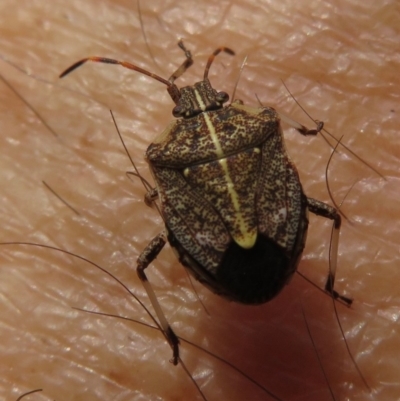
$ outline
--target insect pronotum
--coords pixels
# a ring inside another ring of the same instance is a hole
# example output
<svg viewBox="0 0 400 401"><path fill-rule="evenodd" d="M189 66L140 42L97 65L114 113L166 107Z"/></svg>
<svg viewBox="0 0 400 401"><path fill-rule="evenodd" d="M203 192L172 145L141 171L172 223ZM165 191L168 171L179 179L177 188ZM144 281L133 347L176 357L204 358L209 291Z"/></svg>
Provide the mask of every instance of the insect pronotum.
<svg viewBox="0 0 400 401"><path fill-rule="evenodd" d="M179 362L179 341L167 320L144 271L158 255L168 240L180 261L194 277L219 295L244 304L260 304L268 301L279 293L295 272L305 245L309 211L333 221L334 230L331 246L330 267L325 290L334 296L350 303L349 299L340 296L334 289L339 234L341 218L336 208L304 195L296 169L286 152L278 113L271 107L252 108L237 100L225 106L229 99L228 93L214 90L208 78L209 67L220 52L235 54L230 48L219 47L210 56L205 68L203 80L191 86L178 88L175 82L193 63L192 56L181 40L178 44L186 58L168 80L128 62L101 57L88 57L73 64L59 76L65 76L88 61L119 65L149 76L166 85L169 94L175 104L172 113L176 118L148 148L145 156L157 186L146 195L147 203L158 202L166 228L150 242L137 260L137 273L144 286L173 350L173 364ZM311 130L299 125L295 127L302 135L316 135L324 125L320 122L316 129Z"/></svg>

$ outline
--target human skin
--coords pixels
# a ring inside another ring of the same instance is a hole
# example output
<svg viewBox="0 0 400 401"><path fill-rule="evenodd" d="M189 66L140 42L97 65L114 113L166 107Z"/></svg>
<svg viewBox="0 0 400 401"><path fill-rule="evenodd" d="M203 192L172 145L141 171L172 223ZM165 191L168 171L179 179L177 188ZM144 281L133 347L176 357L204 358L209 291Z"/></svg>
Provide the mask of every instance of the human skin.
<svg viewBox="0 0 400 401"><path fill-rule="evenodd" d="M284 400L332 400L306 328L303 311L336 400L392 400L400 398L399 335L398 321L400 304L398 257L398 154L399 101L398 10L392 2L336 1L328 2L260 1L150 2L141 5L144 28L156 66L146 46L134 1L18 1L1 1L0 55L24 70L53 84L46 84L1 61L1 74L58 135L54 136L34 114L4 83L0 83L1 133L0 203L1 242L20 241L51 245L82 256L108 269L148 305L149 301L135 272L135 259L162 227L162 219L142 202L145 191L138 179L129 180L124 173L132 168L118 138L108 110L112 109L130 152L141 174L151 179L143 154L149 143L169 124L173 104L162 84L117 66L87 64L60 81L57 76L72 63L90 54L127 60L167 78L184 59L176 41L182 37L196 62L176 84L186 86L201 79L208 55L221 44L235 49L236 57L220 54L210 69L210 81L217 90L233 91L244 56L249 55L235 95L249 105L257 105L256 94L262 102L312 128L313 124L289 97L280 79L313 117L325 122L325 127L386 177L382 179L350 154L335 155L329 169L329 181L338 204L348 194L341 209L350 220L344 219L340 239L336 290L355 299L351 309L336 305L349 346L372 391L362 383L349 357L335 317L331 299L297 275L275 300L260 306L246 306L228 302L194 282L200 297L209 311L207 315L192 290L186 274L167 245L147 273L174 332L227 359ZM95 267L57 252L31 246L3 245L0 249L0 358L0 399L16 400L23 392L42 387L42 392L29 396L28 400L201 400L201 396L182 369L169 363L172 353L161 334L137 324L76 311L75 307L149 321L142 309L119 285ZM181 357L209 400L273 400L234 370L183 343ZM288 150L299 171L306 195L331 204L325 182L325 169L331 150L321 138L304 138L283 123ZM298 270L322 288L328 269L328 251L331 222L310 215L309 238ZM43 180L79 211L79 216L60 202L42 185Z"/></svg>

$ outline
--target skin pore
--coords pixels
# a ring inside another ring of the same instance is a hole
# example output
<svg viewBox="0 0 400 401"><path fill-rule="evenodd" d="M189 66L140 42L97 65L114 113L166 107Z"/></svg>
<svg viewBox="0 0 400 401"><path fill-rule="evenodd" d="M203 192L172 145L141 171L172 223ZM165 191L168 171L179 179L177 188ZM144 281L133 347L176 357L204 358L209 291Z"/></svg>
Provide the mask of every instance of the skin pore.
<svg viewBox="0 0 400 401"><path fill-rule="evenodd" d="M172 103L163 84L121 67L89 63L60 81L57 75L74 62L86 56L102 56L130 61L167 79L184 58L176 43L182 37L196 62L176 83L182 86L201 80L208 55L221 44L236 51L236 57L220 54L208 74L213 87L232 94L243 58L249 55L235 95L249 105L257 105L256 94L263 103L312 128L313 124L296 105L282 85L281 78L313 118L325 121L325 127L386 176L386 182L350 155L335 155L329 169L329 181L336 201L340 203L354 183L342 209L352 222L343 221L339 247L337 290L355 299L352 309L336 306L351 349L373 393L369 394L352 365L336 322L331 299L297 276L270 304L252 307L230 303L193 283L211 315L207 316L169 245L146 271L167 317L176 333L227 359L284 400L332 400L305 325L302 307L336 400L388 400L400 397L398 354L400 340L398 320L400 306L398 256L398 113L399 61L396 50L400 36L392 2L333 1L328 4L287 1L261 1L147 2L141 6L143 25L155 63L146 46L135 1L18 1L2 0L0 56L28 72L54 84L44 83L1 61L1 74L57 134L57 138L4 82L0 82L1 110L1 242L18 241L48 244L83 256L112 272L149 305L135 271L135 259L162 227L161 217L143 203L144 190L138 178L131 182L124 173L132 168L117 135L108 109L112 109L129 151L145 179L152 180L142 154L172 119ZM135 318L151 324L140 306L117 284L95 267L60 253L27 246L1 246L0 251L0 355L0 399L14 400L25 391L43 387L43 392L30 395L28 400L201 400L200 395L181 368L168 363L172 353L161 334L136 324L76 311L74 307ZM239 374L200 351L182 343L181 356L209 400L270 400L267 395ZM325 182L325 167L331 151L321 138L304 138L283 124L289 152L298 169L306 195L330 203ZM308 241L298 270L322 287L326 278L331 222L310 215ZM43 180L80 213L76 215L45 188Z"/></svg>

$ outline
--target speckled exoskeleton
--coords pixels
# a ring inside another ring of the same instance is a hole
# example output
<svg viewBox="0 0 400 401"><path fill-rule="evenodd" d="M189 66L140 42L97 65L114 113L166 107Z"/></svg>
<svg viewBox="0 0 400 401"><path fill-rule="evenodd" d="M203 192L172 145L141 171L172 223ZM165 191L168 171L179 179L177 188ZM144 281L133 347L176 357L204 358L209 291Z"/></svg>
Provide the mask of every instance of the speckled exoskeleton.
<svg viewBox="0 0 400 401"><path fill-rule="evenodd" d="M193 63L191 54L180 41L179 46L184 50L186 59L171 77L167 80L127 62L97 57L86 58L74 64L60 76L64 76L87 61L117 64L150 76L165 84L175 105L172 113L176 118L148 148L145 155L157 186L146 195L147 202L158 201L166 229L153 239L139 257L137 263L137 272L145 287L173 350L173 363L179 360L179 342L164 315L145 273L147 266L154 260L168 240L181 262L196 278L214 292L231 300L247 304L262 304L277 295L295 272L305 245L309 212L334 220L334 233L331 246L331 265L325 290L337 297L333 287L341 217L336 209L304 194L296 169L286 152L279 114L271 107L250 107L237 100L224 107L230 97L224 92L217 92L209 82L208 71L216 55L222 51L234 55L232 50L224 47L218 48L209 58L202 81L179 89L174 82ZM315 135L323 128L322 122L313 131L295 123L295 127L302 135Z"/></svg>

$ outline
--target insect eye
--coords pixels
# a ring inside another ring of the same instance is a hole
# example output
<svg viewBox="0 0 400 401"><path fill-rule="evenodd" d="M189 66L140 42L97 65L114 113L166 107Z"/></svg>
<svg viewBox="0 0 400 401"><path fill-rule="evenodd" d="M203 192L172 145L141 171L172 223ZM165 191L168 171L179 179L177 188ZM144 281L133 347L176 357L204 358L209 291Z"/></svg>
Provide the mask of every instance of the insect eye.
<svg viewBox="0 0 400 401"><path fill-rule="evenodd" d="M216 96L217 101L222 104L228 101L229 100L229 96L226 92L220 91L222 92L218 92Z"/></svg>
<svg viewBox="0 0 400 401"><path fill-rule="evenodd" d="M173 116L176 117L181 117L182 115L182 107L180 106L175 106L172 111Z"/></svg>

